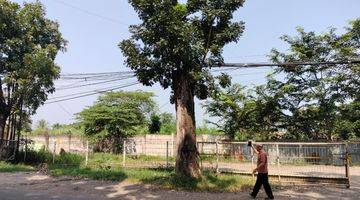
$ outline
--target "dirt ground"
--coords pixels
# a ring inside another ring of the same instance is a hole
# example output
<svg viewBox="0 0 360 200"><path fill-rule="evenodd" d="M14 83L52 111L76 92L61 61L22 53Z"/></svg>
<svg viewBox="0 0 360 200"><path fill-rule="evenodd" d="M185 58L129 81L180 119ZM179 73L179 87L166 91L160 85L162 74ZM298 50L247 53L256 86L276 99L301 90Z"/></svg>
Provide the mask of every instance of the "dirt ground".
<svg viewBox="0 0 360 200"><path fill-rule="evenodd" d="M199 192L189 192L169 190L162 190L151 187L147 185L133 183L126 181L120 182L85 180L78 180L68 177L63 177L55 178L33 172L29 173L20 172L22 173L0 173L0 200L19 200L23 199L36 200L54 199L71 200L89 200L112 199L122 199L126 200L139 199L166 199L177 200L184 199L188 200L195 199L207 199L212 200L219 199L223 200L238 199L250 199L248 195L251 190L238 193L221 193ZM360 195L360 176L352 176L351 188L347 189L343 186L282 186L274 189L274 194L276 199L340 199L346 200L351 199L358 199ZM256 199L264 199L265 195L262 190Z"/></svg>

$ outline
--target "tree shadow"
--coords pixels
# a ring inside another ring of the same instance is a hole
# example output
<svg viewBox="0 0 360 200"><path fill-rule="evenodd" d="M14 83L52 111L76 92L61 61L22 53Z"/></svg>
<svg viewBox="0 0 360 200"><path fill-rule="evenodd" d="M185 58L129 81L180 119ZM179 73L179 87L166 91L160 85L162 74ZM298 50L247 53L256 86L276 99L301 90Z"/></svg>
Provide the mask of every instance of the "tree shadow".
<svg viewBox="0 0 360 200"><path fill-rule="evenodd" d="M121 182L127 178L127 175L120 169L102 168L104 169L96 168L85 167L69 166L64 166L52 165L54 166L50 166L51 174L54 176L60 176L64 175L71 176L78 178L87 178L95 180L100 180L117 181Z"/></svg>
<svg viewBox="0 0 360 200"><path fill-rule="evenodd" d="M211 192L238 191L242 191L245 189L250 188L253 182L246 179L241 176L225 176L221 174L216 174L212 172L208 171L203 171L202 178L198 179L179 175L172 173L168 176L161 176L148 178L140 179L140 181L146 184L151 184L159 187L165 189L171 189L189 191L207 191Z"/></svg>

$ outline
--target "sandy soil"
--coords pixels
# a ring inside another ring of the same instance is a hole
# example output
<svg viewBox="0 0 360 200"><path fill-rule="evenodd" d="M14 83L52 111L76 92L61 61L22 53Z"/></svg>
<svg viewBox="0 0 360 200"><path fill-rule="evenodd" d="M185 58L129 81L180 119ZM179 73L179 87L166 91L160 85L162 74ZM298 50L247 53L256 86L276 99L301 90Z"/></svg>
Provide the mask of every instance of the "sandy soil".
<svg viewBox="0 0 360 200"><path fill-rule="evenodd" d="M193 199L207 199L211 200L220 199L224 200L237 199L249 199L248 193L251 191L246 191L239 193L220 193L198 192L189 192L169 190L160 190L146 185L128 182L127 181L121 182L100 181L86 180L78 180L68 177L62 177L56 178L32 172L30 173L25 173L0 173L0 200L19 200L24 199L37 200L52 199L75 200L122 199L128 200L137 199L166 199L177 200L184 199L188 200ZM289 186L282 186L274 189L274 194L277 199L341 199L347 200L350 199L358 199L360 195L360 176L353 176L351 189L347 189L343 186ZM264 199L265 195L262 190L256 199Z"/></svg>

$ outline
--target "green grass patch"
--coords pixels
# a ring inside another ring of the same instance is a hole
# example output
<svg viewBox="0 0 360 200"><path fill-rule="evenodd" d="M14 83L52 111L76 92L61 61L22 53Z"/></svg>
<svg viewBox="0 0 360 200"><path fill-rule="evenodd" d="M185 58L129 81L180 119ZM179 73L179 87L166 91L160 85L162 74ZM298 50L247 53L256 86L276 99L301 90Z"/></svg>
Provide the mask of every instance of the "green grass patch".
<svg viewBox="0 0 360 200"><path fill-rule="evenodd" d="M121 166L123 162L123 158L122 154L118 154L118 155L114 154L104 153L94 153L89 156L88 165L91 166L105 167L108 166ZM135 156L127 155L125 159L126 164L131 164L129 165L136 164L143 164L155 162L166 162L166 157L158 156L151 156L139 155ZM169 157L169 162L174 162L176 158L172 157Z"/></svg>
<svg viewBox="0 0 360 200"><path fill-rule="evenodd" d="M108 169L89 167L67 167L51 166L51 173L55 176L68 175L80 178L87 178L97 180L104 180L119 181L128 180L134 182L139 182L152 185L158 188L167 189L185 190L190 191L201 191L224 192L229 192L242 191L247 188L250 188L254 183L252 179L243 177L238 175L222 174L217 174L207 171L203 172L203 179L197 179L179 176L173 173L173 169L125 169L117 168L119 169L107 168Z"/></svg>
<svg viewBox="0 0 360 200"><path fill-rule="evenodd" d="M226 174L217 174L208 171L204 171L202 179L198 179L192 178L179 176L173 173L169 174L168 176L164 176L148 177L141 180L142 182L158 186L162 188L171 189L178 189L190 191L199 191L222 192L230 192L243 191L251 187L254 183L252 179L243 177L238 175Z"/></svg>
<svg viewBox="0 0 360 200"><path fill-rule="evenodd" d="M4 162L0 162L0 172L27 172L32 171L35 169L32 166L20 164L12 164Z"/></svg>
<svg viewBox="0 0 360 200"><path fill-rule="evenodd" d="M193 191L215 191L220 192L229 191L227 192L241 191L245 188L251 187L253 180L239 175L223 174L218 174L208 171L204 171L202 179L196 179L178 176L174 173L174 169L137 169L121 168L122 160L122 155L109 154L105 153L99 153L91 154L88 161L88 165L84 167L84 156L70 153L55 156L55 164L52 164L52 153L42 150L40 151L29 151L27 155L27 161L25 164L36 166L40 163L48 163L52 176L59 176L66 175L81 178L86 178L96 180L125 181L124 180L149 184L160 188ZM153 162L157 163L166 161L166 157L154 156L128 156L126 158L126 164L130 165L143 164ZM0 172L32 171L34 168L30 166L21 164L14 165L2 162L0 165ZM174 161L174 158L170 158L169 161Z"/></svg>

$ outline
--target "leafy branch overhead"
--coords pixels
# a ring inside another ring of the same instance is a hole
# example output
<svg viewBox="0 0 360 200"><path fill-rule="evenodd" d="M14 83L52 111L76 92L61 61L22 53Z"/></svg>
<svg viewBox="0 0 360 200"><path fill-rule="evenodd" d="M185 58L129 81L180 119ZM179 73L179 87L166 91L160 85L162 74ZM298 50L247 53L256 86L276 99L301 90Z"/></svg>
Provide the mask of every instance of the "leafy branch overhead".
<svg viewBox="0 0 360 200"><path fill-rule="evenodd" d="M152 86L155 82L159 82L164 88L174 87L174 79L178 74L185 73L191 73L192 80L195 93L199 98L203 99L207 97L208 81L212 79L208 69L212 66L223 62L222 49L226 44L237 41L244 30L244 22L232 22L233 12L243 5L243 1L235 0L216 0L212 1L194 0L189 0L185 5L173 0L158 1L148 0L129 0L131 4L137 12L142 23L130 27L130 31L132 35L130 39L122 41L119 45L126 58L127 65L133 69L141 82L145 85Z"/></svg>
<svg viewBox="0 0 360 200"><path fill-rule="evenodd" d="M267 83L252 90L249 95L238 85L232 85L223 90L217 88L212 95L212 100L207 102L206 107L209 114L220 119L218 124L222 130L233 138L237 135L252 137L257 133L263 133L261 139L271 139L273 132L285 131L284 139L323 139L332 140L336 138L346 139L360 137L359 103L360 85L360 64L338 64L332 65L282 66L275 69L274 73L268 76ZM275 49L271 51L271 58L274 63L319 62L331 62L338 61L359 60L360 40L360 19L352 21L344 34L336 34L336 29L331 29L326 33L318 35L313 32L307 32L298 27L296 36L283 35L282 40L288 44L289 48L286 52L281 52Z"/></svg>

